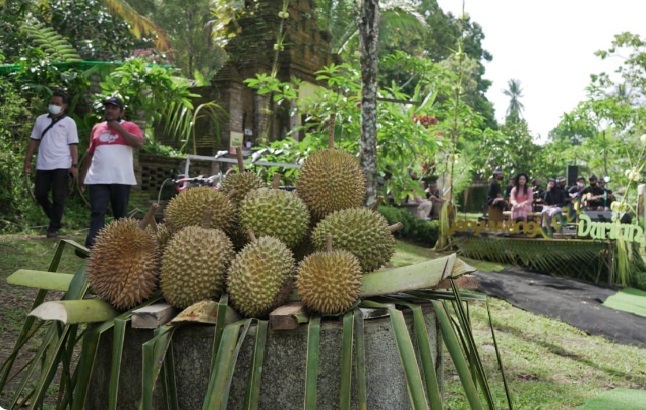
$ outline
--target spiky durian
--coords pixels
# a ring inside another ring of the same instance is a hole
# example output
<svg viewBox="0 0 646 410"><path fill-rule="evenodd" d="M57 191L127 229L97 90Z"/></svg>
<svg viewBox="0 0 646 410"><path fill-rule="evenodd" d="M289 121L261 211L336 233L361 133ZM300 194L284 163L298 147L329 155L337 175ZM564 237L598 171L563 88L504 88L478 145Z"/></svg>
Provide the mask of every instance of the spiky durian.
<svg viewBox="0 0 646 410"><path fill-rule="evenodd" d="M87 270L87 275L89 283L94 292L118 309L127 309L135 306L150 297L157 288L159 272L159 262L157 242L155 236L139 227L139 221L131 218L124 218L113 221L100 230L91 252Z"/></svg>
<svg viewBox="0 0 646 410"><path fill-rule="evenodd" d="M163 251L171 238L173 233L166 224L157 224L157 231L155 235L160 249Z"/></svg>
<svg viewBox="0 0 646 410"><path fill-rule="evenodd" d="M239 215L240 222L244 232L252 231L259 236L272 236L281 240L290 248L296 246L304 238L308 231L310 219L309 212L303 201L292 192L277 189L261 188L248 193L240 204Z"/></svg>
<svg viewBox="0 0 646 410"><path fill-rule="evenodd" d="M199 301L219 296L223 290L226 272L234 256L233 245L225 233L219 229L211 229L195 226L188 226L175 233L168 243L162 259L161 280L161 290L166 300L174 306L181 308L187 307Z"/></svg>
<svg viewBox="0 0 646 410"><path fill-rule="evenodd" d="M361 266L357 258L350 251L340 250L331 250L333 251L317 252L306 257L298 266L296 278L296 288L301 299L308 308L326 314L337 314L346 311L358 300L362 282L362 273Z"/></svg>
<svg viewBox="0 0 646 410"><path fill-rule="evenodd" d="M321 219L334 211L362 206L365 195L365 178L362 170L356 158L346 152L334 149L328 149L313 153L305 159L301 168L297 182L297 193L307 205L314 219Z"/></svg>
<svg viewBox="0 0 646 410"><path fill-rule="evenodd" d="M326 236L331 235L334 239L334 249L346 249L351 252L358 258L364 272L369 272L377 269L390 260L394 253L396 242L390 230L386 219L380 214L367 208L355 208L334 212L318 223L312 232L311 238L316 250L326 250Z"/></svg>
<svg viewBox="0 0 646 410"><path fill-rule="evenodd" d="M212 214L210 222L210 227L214 229L221 229L227 232L232 228L235 214L234 208L230 200L224 194L209 187L194 187L181 192L170 200L164 211L165 221L176 231L188 226L202 226L204 212L208 209L212 209Z"/></svg>
<svg viewBox="0 0 646 410"><path fill-rule="evenodd" d="M235 206L238 206L244 197L251 191L260 188L266 187L267 185L259 176L251 172L238 172L236 173L232 173L226 176L222 182L220 190L223 194L228 195L231 191L233 194L231 200Z"/></svg>
<svg viewBox="0 0 646 410"><path fill-rule="evenodd" d="M229 269L227 277L227 287L231 303L243 315L249 317L264 317L272 310L283 303L288 294L286 289L293 277L294 266L295 262L291 252L283 242L276 238L267 236L262 236L246 245L236 256Z"/></svg>

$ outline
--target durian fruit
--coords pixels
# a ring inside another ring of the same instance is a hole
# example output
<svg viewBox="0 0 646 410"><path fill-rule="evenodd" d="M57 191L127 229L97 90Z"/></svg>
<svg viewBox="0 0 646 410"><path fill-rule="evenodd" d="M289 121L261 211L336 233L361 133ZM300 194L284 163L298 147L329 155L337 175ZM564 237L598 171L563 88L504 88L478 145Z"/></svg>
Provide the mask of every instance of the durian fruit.
<svg viewBox="0 0 646 410"><path fill-rule="evenodd" d="M158 287L159 261L157 241L154 235L141 226L139 221L131 218L121 218L113 221L100 230L91 252L87 270L89 284L96 294L107 301L116 308L124 310L135 306L150 297Z"/></svg>
<svg viewBox="0 0 646 410"><path fill-rule="evenodd" d="M213 229L197 226L187 226L174 234L168 243L162 259L161 278L161 287L162 293L168 302L174 306L181 308L185 308L199 301L216 297L223 293L226 272L234 256L233 245L222 229Z"/></svg>
<svg viewBox="0 0 646 410"><path fill-rule="evenodd" d="M305 238L309 228L310 216L306 205L299 197L292 192L278 189L266 188L261 188L248 193L240 204L239 213L240 224L245 232L252 231L258 236L272 236L278 238L290 248L294 247Z"/></svg>
<svg viewBox="0 0 646 410"><path fill-rule="evenodd" d="M238 172L226 175L220 186L220 191L226 195L233 192L231 200L235 206L238 206L247 193L256 189L266 187L267 185L259 176L252 172L245 171L242 156L241 148L237 147L236 151L238 162Z"/></svg>
<svg viewBox="0 0 646 410"><path fill-rule="evenodd" d="M162 223L157 225L157 231L155 235L160 249L163 253L163 251L171 238L173 233L169 228L167 224Z"/></svg>
<svg viewBox="0 0 646 410"><path fill-rule="evenodd" d="M232 228L235 215L235 210L230 200L221 192L215 190L210 187L194 187L181 192L170 200L164 211L164 215L165 221L170 225L171 230L178 231L183 228L189 226L201 226L204 214L207 209L211 209L212 213L210 227L214 229L221 229L227 232Z"/></svg>
<svg viewBox="0 0 646 410"><path fill-rule="evenodd" d="M230 301L237 311L247 317L264 317L275 308L282 304L289 294L288 289L293 278L295 261L290 250L283 242L276 238L267 236L262 236L247 244L236 256L229 269L227 277L227 285Z"/></svg>
<svg viewBox="0 0 646 410"><path fill-rule="evenodd" d="M342 249L352 252L359 260L364 272L374 271L390 260L394 254L396 242L385 218L377 212L367 208L354 208L334 212L318 223L312 232L311 238L315 248L320 251L326 249L326 236L331 235L334 239L334 249Z"/></svg>
<svg viewBox="0 0 646 410"><path fill-rule="evenodd" d="M346 152L334 149L327 149L315 152L307 157L303 163L299 173L296 192L301 197L308 207L314 219L318 220L335 211L362 206L365 196L365 179L364 174L356 158Z"/></svg>
<svg viewBox="0 0 646 410"><path fill-rule="evenodd" d="M331 237L329 237L328 248L325 252L316 252L308 256L298 265L295 286L302 301L308 308L324 314L337 314L347 311L358 299L362 281L362 272L360 262L351 252L344 250L333 250L331 244Z"/></svg>

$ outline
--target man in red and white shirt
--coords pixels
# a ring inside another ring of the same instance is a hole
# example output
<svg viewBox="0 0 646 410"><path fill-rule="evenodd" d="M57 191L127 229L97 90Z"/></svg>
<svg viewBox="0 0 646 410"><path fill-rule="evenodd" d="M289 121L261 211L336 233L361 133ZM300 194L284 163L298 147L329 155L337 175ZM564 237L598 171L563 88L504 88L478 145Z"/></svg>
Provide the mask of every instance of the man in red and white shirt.
<svg viewBox="0 0 646 410"><path fill-rule="evenodd" d="M131 187L136 184L133 162L133 149L142 147L144 142L142 131L135 123L123 120L124 105L121 99L117 97L110 97L104 101L105 121L95 125L92 130L90 143L79 179L82 188L89 187L91 214L90 229L85 241L85 246L91 248L100 229L104 227L108 204L111 206L113 216L116 220L127 216L129 198Z"/></svg>
<svg viewBox="0 0 646 410"><path fill-rule="evenodd" d="M78 158L78 140L77 129L75 121L66 115L69 98L65 93L55 92L52 96L48 108L49 113L38 116L33 128L29 144L24 159L24 174L32 174L32 158L35 152L38 151L34 194L37 201L49 219L49 225L47 231L47 238L58 238L68 191L68 174L74 178L78 176L77 166Z"/></svg>

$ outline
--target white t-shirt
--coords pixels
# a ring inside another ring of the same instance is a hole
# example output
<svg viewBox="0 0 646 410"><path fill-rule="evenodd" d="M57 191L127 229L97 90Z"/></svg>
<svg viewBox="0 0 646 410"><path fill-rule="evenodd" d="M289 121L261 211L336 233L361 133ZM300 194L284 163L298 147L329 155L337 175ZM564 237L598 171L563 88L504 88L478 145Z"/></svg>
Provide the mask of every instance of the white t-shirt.
<svg viewBox="0 0 646 410"><path fill-rule="evenodd" d="M77 128L74 120L70 117L66 116L57 121L43 136L43 132L52 122L52 118L47 114L43 114L37 118L31 134L31 139L41 141L38 149L37 170L69 169L72 164L72 159L69 146L73 144L78 144Z"/></svg>

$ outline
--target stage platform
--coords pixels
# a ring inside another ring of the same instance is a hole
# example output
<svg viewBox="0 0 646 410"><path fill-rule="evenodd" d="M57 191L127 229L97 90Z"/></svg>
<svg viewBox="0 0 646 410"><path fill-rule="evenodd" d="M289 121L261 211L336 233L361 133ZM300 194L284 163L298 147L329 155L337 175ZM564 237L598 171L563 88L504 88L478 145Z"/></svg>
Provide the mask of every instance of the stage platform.
<svg viewBox="0 0 646 410"><path fill-rule="evenodd" d="M538 238L528 238L521 235L491 235L454 237L454 243L459 247L459 254L465 257L480 260L486 260L504 264L524 267L551 274L569 277L595 283L611 283L614 277L616 248L615 241L602 241L586 239Z"/></svg>

